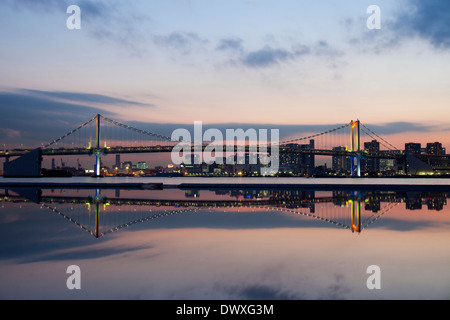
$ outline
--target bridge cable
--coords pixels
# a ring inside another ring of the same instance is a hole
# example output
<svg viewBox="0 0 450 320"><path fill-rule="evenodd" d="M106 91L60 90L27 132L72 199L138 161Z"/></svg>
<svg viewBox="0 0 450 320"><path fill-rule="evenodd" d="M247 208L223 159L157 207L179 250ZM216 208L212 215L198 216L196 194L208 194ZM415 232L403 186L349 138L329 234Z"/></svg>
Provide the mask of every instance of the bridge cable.
<svg viewBox="0 0 450 320"><path fill-rule="evenodd" d="M58 143L58 142L67 137L71 135L92 122L97 118L95 117L93 118L87 122L81 125L75 129L62 136L57 139L56 139L49 143L44 146L43 147L43 148L47 148L54 144Z"/></svg>
<svg viewBox="0 0 450 320"><path fill-rule="evenodd" d="M338 130L343 129L351 125L349 123L339 127L323 132L306 137L299 138L285 141L280 142L280 145L283 144L291 143L300 141L313 138L320 136L337 131Z"/></svg>
<svg viewBox="0 0 450 320"><path fill-rule="evenodd" d="M360 122L361 125L374 135L384 142L388 144L391 148L390 148L386 146L384 146L391 150L397 150L398 152L398 148L397 148L381 137L366 126L362 123ZM366 134L368 134L367 131Z"/></svg>
<svg viewBox="0 0 450 320"><path fill-rule="evenodd" d="M114 120L112 120L103 116L101 116L102 119L113 124L132 131L137 132L142 134L159 138L164 140L171 141L172 141L172 138L169 138L169 137L157 134L147 131L139 129L136 128L128 125L123 124ZM130 137L133 139L133 136Z"/></svg>

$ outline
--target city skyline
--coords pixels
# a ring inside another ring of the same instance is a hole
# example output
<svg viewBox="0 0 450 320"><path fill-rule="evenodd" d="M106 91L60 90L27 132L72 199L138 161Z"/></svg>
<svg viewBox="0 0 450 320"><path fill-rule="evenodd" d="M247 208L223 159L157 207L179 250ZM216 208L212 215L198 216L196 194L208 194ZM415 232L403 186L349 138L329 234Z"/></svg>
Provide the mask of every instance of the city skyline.
<svg viewBox="0 0 450 320"><path fill-rule="evenodd" d="M264 165L259 161L252 164L248 153L242 163L238 163L238 153L231 154L215 155L213 163L198 163L193 160L193 155L185 155L186 159L190 159L189 163L184 161L180 164L176 164L171 161L167 152L151 154L106 154L101 157L100 166L102 176L220 176L260 176L260 170ZM425 147L418 143L405 143L403 150L389 150L383 149L384 143L376 140L364 142L362 147L361 170L362 175L372 177L415 176L437 175L448 176L450 172L449 162L450 157L440 142L427 143ZM338 176L345 177L354 176L356 168L351 156L339 154L348 152L347 148L342 146L336 146L331 149L337 152L331 155L313 155L319 150L315 149L315 139L305 144L293 143L285 145L277 157L277 171L273 172L273 176L312 177ZM76 176L91 176L96 170L91 156L75 155L58 157L48 156L42 160L43 176L57 174L61 170ZM369 157L375 154L382 157ZM294 149L303 150L299 153Z"/></svg>
<svg viewBox="0 0 450 320"><path fill-rule="evenodd" d="M170 132L179 127L189 127L198 119L210 126L279 128L286 138L293 132L316 133L321 128L360 119L400 149L409 141L424 144L437 141L450 148L448 102L450 98L449 23L449 4L444 1L351 1L333 2L281 1L276 4L266 1L234 1L208 3L197 1L144 2L90 1L21 1L3 1L0 13L0 37L3 49L1 54L0 107L3 116L0 125L0 143L48 142L80 124L98 112L141 128L156 126ZM66 27L67 7L73 3L81 8L81 30L70 30ZM381 10L381 30L369 30L366 25L368 6L377 4Z"/></svg>

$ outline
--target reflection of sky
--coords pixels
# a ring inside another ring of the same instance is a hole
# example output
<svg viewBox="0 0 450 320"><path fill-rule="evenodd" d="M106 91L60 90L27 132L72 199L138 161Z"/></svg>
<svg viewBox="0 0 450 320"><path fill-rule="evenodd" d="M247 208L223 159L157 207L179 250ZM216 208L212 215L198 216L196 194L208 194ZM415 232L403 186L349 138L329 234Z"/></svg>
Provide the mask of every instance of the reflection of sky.
<svg viewBox="0 0 450 320"><path fill-rule="evenodd" d="M385 214L361 234L339 229L325 222L302 217L270 212L200 212L162 218L133 226L97 239L47 209L39 209L39 205L19 205L5 204L1 210L0 231L0 260L1 281L0 298L96 298L119 299L327 299L429 298L448 299L450 295L450 278L447 271L450 266L449 208L439 211L420 210L407 212L403 203ZM65 271L70 264L80 265L82 272L82 290L78 292L69 291L64 284L67 278ZM382 272L382 290L374 292L366 288L366 268L373 264L380 265ZM241 217L241 228L237 225Z"/></svg>

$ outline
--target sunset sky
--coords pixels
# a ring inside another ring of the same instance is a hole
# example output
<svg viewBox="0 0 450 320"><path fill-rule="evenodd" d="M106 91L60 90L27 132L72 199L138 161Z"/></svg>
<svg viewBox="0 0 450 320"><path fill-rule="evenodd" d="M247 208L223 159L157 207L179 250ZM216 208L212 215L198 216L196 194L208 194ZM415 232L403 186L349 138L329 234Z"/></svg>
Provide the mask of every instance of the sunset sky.
<svg viewBox="0 0 450 320"><path fill-rule="evenodd" d="M311 1L291 0L272 1L200 0L136 1L50 0L3 0L0 7L0 143L41 143L56 138L88 120L98 113L149 130L155 122L169 130L201 121L209 125L219 124L234 127L243 124L257 128L271 124L282 129L298 125L298 132L314 131L310 126L327 127L359 119L402 150L405 142L443 142L448 150L450 143L450 2L446 0L406 0L400 1L376 0ZM81 30L69 30L65 23L70 16L65 9L74 3L81 8ZM374 3L381 8L381 30L368 30L366 22L370 15L365 10Z"/></svg>

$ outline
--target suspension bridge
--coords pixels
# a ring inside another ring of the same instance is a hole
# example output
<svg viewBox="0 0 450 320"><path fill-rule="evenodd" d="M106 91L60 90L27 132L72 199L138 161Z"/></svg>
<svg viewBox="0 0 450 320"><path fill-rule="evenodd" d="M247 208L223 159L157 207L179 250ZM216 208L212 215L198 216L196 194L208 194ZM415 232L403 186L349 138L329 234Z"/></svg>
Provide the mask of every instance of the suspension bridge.
<svg viewBox="0 0 450 320"><path fill-rule="evenodd" d="M99 114L90 120L56 139L46 143L42 143L40 147L20 148L5 147L0 152L0 158L5 158L8 164L11 158L23 158L24 163L31 162L40 167L41 156L88 155L95 156L95 176L101 176L101 157L111 154L167 153L173 152L175 146L183 141L175 141L170 137L149 131L136 128L108 118ZM358 120L356 120L319 133L314 133L301 137L293 137L287 140L278 142L276 146L280 156L284 154L298 154L312 159L316 156L330 156L349 160L352 176L361 176L361 160L366 159L393 159L404 165L407 157L394 146ZM229 145L215 146L215 151L229 151ZM375 142L378 148L361 148L367 142ZM273 145L269 141L266 145L266 152L270 155ZM198 146L190 142L192 152L198 151ZM241 151L234 141L231 141L235 152ZM246 153L253 151L247 144L244 148ZM201 151L208 147L208 142L203 142ZM22 165L21 161L17 161L17 165ZM26 157L34 152L34 156ZM383 151L379 147L384 147Z"/></svg>

